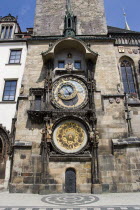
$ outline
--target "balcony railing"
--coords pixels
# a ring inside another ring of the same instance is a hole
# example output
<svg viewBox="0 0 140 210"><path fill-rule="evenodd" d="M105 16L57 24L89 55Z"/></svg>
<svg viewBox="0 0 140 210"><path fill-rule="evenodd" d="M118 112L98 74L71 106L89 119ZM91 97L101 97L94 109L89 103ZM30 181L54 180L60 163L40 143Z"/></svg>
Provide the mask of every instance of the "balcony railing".
<svg viewBox="0 0 140 210"><path fill-rule="evenodd" d="M31 100L30 103L30 111L45 111L45 107L46 103L42 100Z"/></svg>
<svg viewBox="0 0 140 210"><path fill-rule="evenodd" d="M32 121L35 123L42 123L46 114L46 103L42 100L31 100L30 103L30 108L27 112L30 119Z"/></svg>

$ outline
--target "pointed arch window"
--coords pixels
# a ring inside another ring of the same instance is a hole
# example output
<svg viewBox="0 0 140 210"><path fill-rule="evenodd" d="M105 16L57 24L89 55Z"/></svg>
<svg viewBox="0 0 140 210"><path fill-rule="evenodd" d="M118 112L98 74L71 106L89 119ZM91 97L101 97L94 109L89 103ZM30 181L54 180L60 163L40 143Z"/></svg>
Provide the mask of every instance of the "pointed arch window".
<svg viewBox="0 0 140 210"><path fill-rule="evenodd" d="M124 92L128 94L135 93L136 93L135 85L134 80L133 72L133 68L132 63L128 60L126 59L122 61L121 64L121 70L122 80L124 88Z"/></svg>
<svg viewBox="0 0 140 210"><path fill-rule="evenodd" d="M68 18L68 28L71 28L71 18Z"/></svg>
<svg viewBox="0 0 140 210"><path fill-rule="evenodd" d="M0 154L2 154L3 146L1 138L0 139Z"/></svg>

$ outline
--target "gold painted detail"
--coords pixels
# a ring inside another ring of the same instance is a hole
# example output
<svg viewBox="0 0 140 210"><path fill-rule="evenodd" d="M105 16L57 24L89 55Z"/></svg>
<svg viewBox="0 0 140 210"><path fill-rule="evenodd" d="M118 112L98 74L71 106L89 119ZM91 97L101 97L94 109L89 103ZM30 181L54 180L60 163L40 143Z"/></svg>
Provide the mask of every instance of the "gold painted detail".
<svg viewBox="0 0 140 210"><path fill-rule="evenodd" d="M75 109L84 107L87 104L88 100L88 91L87 87L84 83L83 81L74 77L66 77L56 81L53 85L52 92L52 102L56 107L61 108Z"/></svg>
<svg viewBox="0 0 140 210"><path fill-rule="evenodd" d="M68 122L63 124L58 128L56 135L56 138L59 145L64 148L68 150L71 150L79 148L83 142L85 138L85 134L83 128L81 128L79 124L72 122Z"/></svg>
<svg viewBox="0 0 140 210"><path fill-rule="evenodd" d="M76 98L74 97L78 94L77 93L75 86L70 82L65 82L61 84L58 90L58 94L59 98L63 99L64 100L70 100L74 98ZM70 91L69 90L69 86L71 88L72 92Z"/></svg>

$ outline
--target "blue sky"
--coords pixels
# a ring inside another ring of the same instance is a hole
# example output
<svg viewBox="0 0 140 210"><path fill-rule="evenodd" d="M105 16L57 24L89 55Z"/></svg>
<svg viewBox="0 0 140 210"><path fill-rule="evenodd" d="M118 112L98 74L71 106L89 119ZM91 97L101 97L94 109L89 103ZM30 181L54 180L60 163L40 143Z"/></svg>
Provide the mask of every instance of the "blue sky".
<svg viewBox="0 0 140 210"><path fill-rule="evenodd" d="M140 0L104 0L105 2L105 7L107 22L108 25L113 26L124 28L124 24L123 9L124 8L127 14L127 18L129 25L132 31L133 30L140 31ZM4 16L10 13L15 16L18 16L18 21L22 29L22 31L26 31L27 26L28 27L33 27L33 26L35 7L36 0L0 0L0 16Z"/></svg>

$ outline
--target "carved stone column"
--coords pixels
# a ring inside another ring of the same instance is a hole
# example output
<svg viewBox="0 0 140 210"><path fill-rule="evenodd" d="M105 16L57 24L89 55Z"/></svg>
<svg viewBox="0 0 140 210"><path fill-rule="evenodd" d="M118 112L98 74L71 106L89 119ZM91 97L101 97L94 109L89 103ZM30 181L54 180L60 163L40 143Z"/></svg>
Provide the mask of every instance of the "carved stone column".
<svg viewBox="0 0 140 210"><path fill-rule="evenodd" d="M43 128L42 137L41 149L42 163L42 182L45 183L46 183L46 180L49 174L49 170L48 169L49 165L49 161L50 147L52 136L52 125L51 121L49 117L46 117L45 120L46 122L44 130Z"/></svg>

